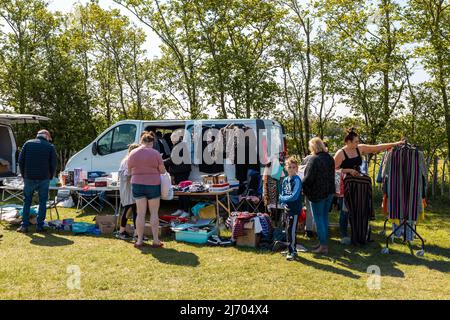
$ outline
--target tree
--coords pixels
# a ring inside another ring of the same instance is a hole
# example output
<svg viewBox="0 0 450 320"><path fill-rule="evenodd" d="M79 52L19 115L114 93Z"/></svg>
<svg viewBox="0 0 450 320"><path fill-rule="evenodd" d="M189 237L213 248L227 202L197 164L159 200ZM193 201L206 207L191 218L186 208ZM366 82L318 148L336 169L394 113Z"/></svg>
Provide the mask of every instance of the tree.
<svg viewBox="0 0 450 320"><path fill-rule="evenodd" d="M434 80L431 87L439 92L444 111L445 123L447 142L447 151L450 159L450 109L448 101L448 91L450 80L450 5L448 1L444 0L409 0L405 23L413 38L418 43L415 51L418 57L422 58L424 66L430 73Z"/></svg>

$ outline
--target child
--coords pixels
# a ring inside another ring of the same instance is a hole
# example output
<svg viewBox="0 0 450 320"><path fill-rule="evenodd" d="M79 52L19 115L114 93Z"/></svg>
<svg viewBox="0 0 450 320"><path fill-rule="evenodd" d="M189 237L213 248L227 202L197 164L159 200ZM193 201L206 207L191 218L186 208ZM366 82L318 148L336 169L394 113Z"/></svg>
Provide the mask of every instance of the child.
<svg viewBox="0 0 450 320"><path fill-rule="evenodd" d="M136 230L136 218L137 214L135 201L132 195L131 186L130 182L128 178L128 157L131 152L132 151L140 146L139 144L130 144L128 150L128 155L122 160L119 171L120 187L120 194L121 204L123 208L120 229L117 237L123 240L130 240L131 236L126 232L127 218L127 214L129 210L132 210L134 226Z"/></svg>
<svg viewBox="0 0 450 320"><path fill-rule="evenodd" d="M290 261L295 259L297 252L296 233L299 216L302 208L302 199L301 195L302 189L302 183L300 178L297 174L298 170L298 161L291 157L286 160L286 168L289 175L283 180L281 194L279 197L280 202L288 206L289 224L287 236L288 246L288 251L286 259Z"/></svg>

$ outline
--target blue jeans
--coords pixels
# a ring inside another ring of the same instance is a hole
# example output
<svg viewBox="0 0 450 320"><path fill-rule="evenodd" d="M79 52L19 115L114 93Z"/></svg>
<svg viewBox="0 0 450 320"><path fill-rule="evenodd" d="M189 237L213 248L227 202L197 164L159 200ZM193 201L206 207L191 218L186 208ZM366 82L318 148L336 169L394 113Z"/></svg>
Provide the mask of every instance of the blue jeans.
<svg viewBox="0 0 450 320"><path fill-rule="evenodd" d="M22 225L24 227L28 227L30 224L29 220L30 210L34 193L36 191L38 192L39 200L39 207L37 221L37 227L43 227L46 216L47 205L49 189L50 180L34 180L24 179L24 204L22 220L23 220Z"/></svg>
<svg viewBox="0 0 450 320"><path fill-rule="evenodd" d="M316 222L317 232L319 239L320 245L324 246L328 246L328 218L329 210L331 206L333 198L333 195L329 195L328 197L318 202L314 202L310 201L310 206L315 222Z"/></svg>
<svg viewBox="0 0 450 320"><path fill-rule="evenodd" d="M339 198L340 212L339 222L339 226L341 238L349 237L348 236L348 229L349 217L349 213L343 210L344 200L344 198Z"/></svg>

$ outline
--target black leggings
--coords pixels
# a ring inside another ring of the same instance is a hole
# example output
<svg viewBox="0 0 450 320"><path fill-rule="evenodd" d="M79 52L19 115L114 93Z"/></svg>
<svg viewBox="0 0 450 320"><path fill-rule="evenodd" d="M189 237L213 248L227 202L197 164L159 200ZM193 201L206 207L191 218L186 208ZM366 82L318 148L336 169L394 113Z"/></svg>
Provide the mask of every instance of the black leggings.
<svg viewBox="0 0 450 320"><path fill-rule="evenodd" d="M121 227L125 228L127 224L128 219L127 218L127 213L130 208L132 209L133 215L133 223L135 228L136 228L136 224L137 210L136 204L131 204L133 205L128 205L123 207L122 215L121 220Z"/></svg>

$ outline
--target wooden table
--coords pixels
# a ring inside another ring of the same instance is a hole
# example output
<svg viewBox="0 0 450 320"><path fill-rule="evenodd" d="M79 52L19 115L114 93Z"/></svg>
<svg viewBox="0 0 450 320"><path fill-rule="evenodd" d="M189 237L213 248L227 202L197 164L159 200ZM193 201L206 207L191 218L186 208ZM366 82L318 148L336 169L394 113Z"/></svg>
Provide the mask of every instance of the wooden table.
<svg viewBox="0 0 450 320"><path fill-rule="evenodd" d="M175 191L173 196L183 196L202 197L206 197L210 196L215 197L216 215L216 224L217 234L220 235L220 230L219 226L220 218L219 211L221 206L230 216L231 212L231 205L230 194L237 189L231 188L225 191L217 192L189 192ZM226 204L223 203L220 198L222 196L226 196Z"/></svg>

